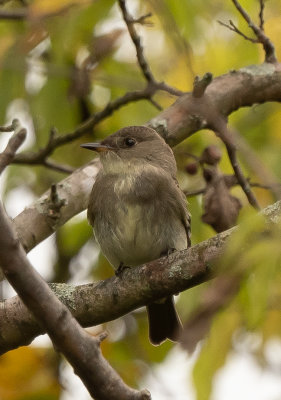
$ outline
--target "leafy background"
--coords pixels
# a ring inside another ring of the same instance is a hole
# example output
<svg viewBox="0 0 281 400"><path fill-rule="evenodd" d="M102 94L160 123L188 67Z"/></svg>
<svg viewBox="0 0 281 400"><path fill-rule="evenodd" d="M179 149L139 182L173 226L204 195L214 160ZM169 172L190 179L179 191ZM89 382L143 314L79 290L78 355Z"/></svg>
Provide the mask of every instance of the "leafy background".
<svg viewBox="0 0 281 400"><path fill-rule="evenodd" d="M73 131L87 116L102 109L107 102L131 90L142 89L144 82L135 60L135 51L130 41L116 3L112 0L95 1L36 0L28 2L28 18L21 21L0 21L0 124L3 125L18 117L28 128L28 138L22 149L36 151L47 143L51 129L55 127L60 135ZM222 265L227 271L248 268L237 292L214 316L209 333L197 348L195 355L186 357L195 361L192 376L195 397L199 400L207 400L211 395L216 373L226 366L228 358L242 349L265 371L274 369L279 375L281 368L280 359L273 365L266 352L268 343L279 343L281 330L280 303L281 294L280 263L281 259L280 232L277 228L267 236L260 234L264 229L264 222L254 217L241 190L236 187L232 191L242 202L244 207L240 216L241 230L233 239ZM242 31L252 35L245 23L235 10L231 1L173 0L128 1L134 16L152 12L152 26L138 26L147 57L156 78L185 91L190 91L194 77L209 71L216 76L241 67L262 62L264 56L261 48L232 33L217 22L233 20ZM51 247L48 254L38 245L36 264L49 281L87 282L107 278L113 273L105 258L99 253L84 213L65 224L48 242ZM174 346L168 342L156 348L148 343L146 315L141 309L118 320L92 329L93 333L107 328L110 337L102 345L103 354L129 385L138 386L155 373L155 368L171 356ZM7 353L0 360L0 398L4 400L46 400L63 398L62 359L46 346L40 347L36 345ZM230 116L230 125L236 128L268 169L280 180L281 120L280 105L271 103L239 110ZM81 139L56 150L51 159L75 168L87 162L92 155L79 148L80 143L102 138L123 126L143 124L158 113L157 109L148 101L139 101L128 105L97 125L94 130ZM66 175L65 174L38 166L12 165L1 179L1 189L8 211L14 214ZM206 146L214 143L221 148L223 155L220 167L224 173L231 173L231 167L222 145L211 131L200 131L175 148L179 169L179 180L184 189L191 191L204 185L200 172L191 176L186 173L186 152L199 156ZM281 58L281 13L279 0L266 1L265 30L275 45L277 57ZM214 235L214 231L201 221L202 208L201 195L189 199L192 222L192 242L197 243ZM181 294L176 303L184 322L195 311L211 283L207 283ZM269 190L254 189L262 207L275 200ZM258 21L258 0L248 0L243 2L251 16ZM174 97L160 92L156 97L163 108L173 103ZM78 71L87 56L93 61L89 76ZM0 7L13 10L23 5L20 1L11 1ZM246 163L242 158L244 171L254 180L260 181ZM1 134L1 147L8 140L9 134ZM162 399L171 397L162 393Z"/></svg>

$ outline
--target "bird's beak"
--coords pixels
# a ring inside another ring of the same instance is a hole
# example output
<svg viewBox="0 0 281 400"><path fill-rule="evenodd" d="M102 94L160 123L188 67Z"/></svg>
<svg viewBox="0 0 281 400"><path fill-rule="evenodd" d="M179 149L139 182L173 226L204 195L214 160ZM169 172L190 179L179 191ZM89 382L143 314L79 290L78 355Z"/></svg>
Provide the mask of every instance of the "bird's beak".
<svg viewBox="0 0 281 400"><path fill-rule="evenodd" d="M100 152L105 152L111 150L113 150L113 147L107 145L103 145L100 143L84 143L86 144L81 144L80 147L88 149L93 151Z"/></svg>

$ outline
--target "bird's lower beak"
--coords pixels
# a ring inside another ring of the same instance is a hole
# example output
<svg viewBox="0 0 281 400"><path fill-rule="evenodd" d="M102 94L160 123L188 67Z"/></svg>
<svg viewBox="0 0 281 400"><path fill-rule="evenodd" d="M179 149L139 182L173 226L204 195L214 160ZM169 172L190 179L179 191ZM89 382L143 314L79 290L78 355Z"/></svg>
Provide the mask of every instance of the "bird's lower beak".
<svg viewBox="0 0 281 400"><path fill-rule="evenodd" d="M100 152L105 152L113 149L112 147L105 145L100 144L102 143L84 143L86 144L82 144L79 146L93 151Z"/></svg>

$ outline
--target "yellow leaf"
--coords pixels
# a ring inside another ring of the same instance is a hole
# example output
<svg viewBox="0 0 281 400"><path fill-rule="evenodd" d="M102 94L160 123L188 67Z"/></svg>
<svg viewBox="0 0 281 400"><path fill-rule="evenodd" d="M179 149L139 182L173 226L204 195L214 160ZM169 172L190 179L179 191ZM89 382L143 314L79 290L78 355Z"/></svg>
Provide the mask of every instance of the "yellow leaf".
<svg viewBox="0 0 281 400"><path fill-rule="evenodd" d="M16 350L11 351L0 357L0 399L13 400L22 399L23 397L30 398L36 394L44 394L49 396L48 398L53 400L59 398L60 388L55 375L56 365L54 357L50 351L45 349L37 349L33 347L22 347Z"/></svg>
<svg viewBox="0 0 281 400"><path fill-rule="evenodd" d="M61 1L52 0L46 1L36 0L30 5L29 10L30 14L33 18L37 18L42 16L55 14L58 13L65 11L77 5L82 6L90 3L88 0L59 0Z"/></svg>

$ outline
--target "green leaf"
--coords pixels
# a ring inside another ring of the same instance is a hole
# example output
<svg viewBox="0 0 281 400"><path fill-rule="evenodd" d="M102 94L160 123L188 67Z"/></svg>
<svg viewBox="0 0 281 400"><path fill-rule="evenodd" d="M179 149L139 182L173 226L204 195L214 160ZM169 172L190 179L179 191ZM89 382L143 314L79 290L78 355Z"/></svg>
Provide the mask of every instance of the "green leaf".
<svg viewBox="0 0 281 400"><path fill-rule="evenodd" d="M193 370L193 378L197 396L197 400L208 400L211 394L213 381L215 374L224 364L230 349L231 349L232 335L239 325L240 319L238 313L235 313L233 309L227 309L227 310L219 314L215 319L212 325L209 337L205 342Z"/></svg>

